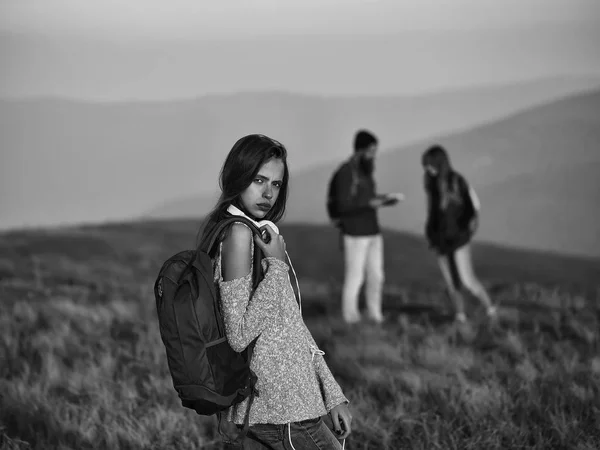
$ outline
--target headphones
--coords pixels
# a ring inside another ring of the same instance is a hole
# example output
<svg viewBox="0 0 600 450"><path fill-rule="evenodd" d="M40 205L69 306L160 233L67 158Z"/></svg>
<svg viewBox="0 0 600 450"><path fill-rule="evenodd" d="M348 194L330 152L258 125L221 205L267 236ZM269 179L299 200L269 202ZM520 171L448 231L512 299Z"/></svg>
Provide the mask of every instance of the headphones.
<svg viewBox="0 0 600 450"><path fill-rule="evenodd" d="M237 216L241 216L246 218L253 222L261 230L261 234L262 240L267 244L270 240L270 235L268 231L262 228L266 225L270 226L277 234L279 234L279 230L277 226L273 222L266 220L257 221L253 219L248 216L240 209L233 205L229 205L226 211L233 215Z"/></svg>
<svg viewBox="0 0 600 450"><path fill-rule="evenodd" d="M229 205L226 211L233 215L245 217L255 224L261 231L262 238L265 243L268 243L270 240L270 235L267 230L261 228L266 225L270 226L277 234L279 234L279 230L277 226L272 222L268 220L257 221L249 217L242 211L234 205ZM298 298L297 298L299 305L300 310L300 314L302 314L302 307L300 289L299 282L289 256L286 251L286 256L293 273L296 283ZM288 278L289 280L289 273Z"/></svg>

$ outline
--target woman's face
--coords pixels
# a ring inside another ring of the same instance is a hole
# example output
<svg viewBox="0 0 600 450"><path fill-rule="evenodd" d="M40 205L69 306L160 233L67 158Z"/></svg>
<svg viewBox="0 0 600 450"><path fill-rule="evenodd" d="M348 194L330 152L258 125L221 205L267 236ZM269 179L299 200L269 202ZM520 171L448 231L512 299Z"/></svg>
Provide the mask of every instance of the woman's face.
<svg viewBox="0 0 600 450"><path fill-rule="evenodd" d="M275 204L279 195L283 183L284 171L284 162L280 159L273 158L262 165L253 181L242 193L240 197L241 202L247 213L258 219L263 218Z"/></svg>

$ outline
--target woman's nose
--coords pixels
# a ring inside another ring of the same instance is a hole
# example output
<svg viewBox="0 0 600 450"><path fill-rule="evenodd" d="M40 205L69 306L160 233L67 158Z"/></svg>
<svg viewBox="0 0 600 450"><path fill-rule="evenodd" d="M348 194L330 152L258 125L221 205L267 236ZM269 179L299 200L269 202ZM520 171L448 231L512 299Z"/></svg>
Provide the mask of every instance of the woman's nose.
<svg viewBox="0 0 600 450"><path fill-rule="evenodd" d="M272 197L272 190L270 186L266 186L263 192L263 197L268 198L266 199L271 199Z"/></svg>

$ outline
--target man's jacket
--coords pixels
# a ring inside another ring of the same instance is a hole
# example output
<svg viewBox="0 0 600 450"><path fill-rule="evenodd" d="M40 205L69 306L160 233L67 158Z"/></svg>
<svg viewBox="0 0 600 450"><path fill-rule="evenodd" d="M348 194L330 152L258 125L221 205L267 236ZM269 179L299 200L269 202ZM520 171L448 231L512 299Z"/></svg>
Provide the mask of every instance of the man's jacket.
<svg viewBox="0 0 600 450"><path fill-rule="evenodd" d="M340 217L339 223L342 233L346 235L357 236L368 236L380 233L380 229L376 209L369 205L370 200L376 197L376 186L373 177L363 173L358 166L358 160L351 158L341 166L335 180L336 198L336 207Z"/></svg>

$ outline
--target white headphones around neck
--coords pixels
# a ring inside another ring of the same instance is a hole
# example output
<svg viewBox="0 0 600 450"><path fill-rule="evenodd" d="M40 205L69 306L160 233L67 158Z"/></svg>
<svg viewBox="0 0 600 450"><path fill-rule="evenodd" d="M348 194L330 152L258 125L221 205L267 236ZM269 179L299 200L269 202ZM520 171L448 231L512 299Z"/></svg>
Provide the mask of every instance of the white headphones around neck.
<svg viewBox="0 0 600 450"><path fill-rule="evenodd" d="M259 228L265 225L269 225L279 235L279 230L277 226L272 222L268 220L257 221L249 217L240 209L233 205L229 205L227 209L228 212L233 215L245 217L253 222ZM302 302L301 298L299 282L298 278L296 274L290 258L286 251L288 262L294 276L296 284L298 296L298 302L300 310L300 314L302 314ZM289 280L289 273L288 278Z"/></svg>
<svg viewBox="0 0 600 450"><path fill-rule="evenodd" d="M273 222L266 220L257 221L251 218L241 210L234 205L230 205L227 210L230 214L238 216L242 216L250 220L259 228L265 225L269 225L277 234L279 234L279 230L277 226Z"/></svg>

